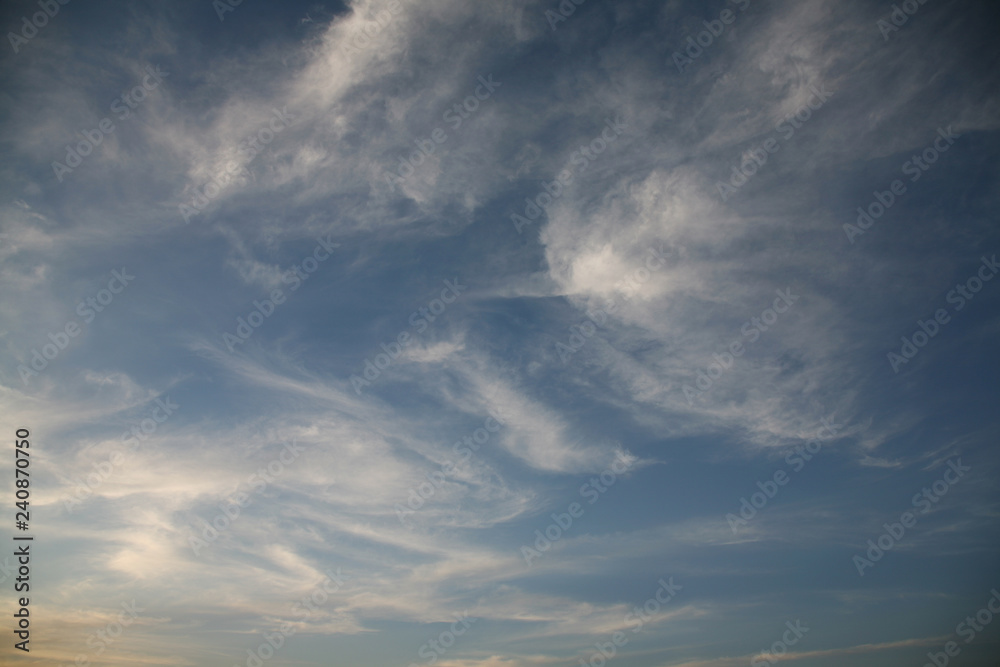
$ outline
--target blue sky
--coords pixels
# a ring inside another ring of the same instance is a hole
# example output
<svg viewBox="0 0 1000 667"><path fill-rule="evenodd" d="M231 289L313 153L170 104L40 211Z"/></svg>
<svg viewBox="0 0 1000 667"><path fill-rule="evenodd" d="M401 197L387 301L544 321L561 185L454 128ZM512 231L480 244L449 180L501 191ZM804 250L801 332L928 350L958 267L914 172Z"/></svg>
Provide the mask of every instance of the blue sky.
<svg viewBox="0 0 1000 667"><path fill-rule="evenodd" d="M991 2L815 0L426 1L91 3L18 2L4 5L0 227L0 417L4 434L30 429L33 550L31 653L3 646L4 664L68 665L566 667L728 667L740 665L993 665L1000 652L998 554L997 425L1000 101L997 9ZM11 603L13 576L0 559Z"/></svg>

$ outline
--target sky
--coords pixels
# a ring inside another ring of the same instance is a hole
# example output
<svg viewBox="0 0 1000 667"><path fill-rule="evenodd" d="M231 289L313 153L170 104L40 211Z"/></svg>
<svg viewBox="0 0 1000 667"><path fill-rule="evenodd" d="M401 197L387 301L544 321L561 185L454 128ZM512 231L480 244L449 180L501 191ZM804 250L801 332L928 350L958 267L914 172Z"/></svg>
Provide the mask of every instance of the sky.
<svg viewBox="0 0 1000 667"><path fill-rule="evenodd" d="M1000 648L998 389L1000 315L1000 68L997 4L970 0L515 0L197 1L156 3L11 0L0 11L5 42L0 51L0 430L11 454L2 476L10 539L0 562L6 619L2 665L254 667L477 667L996 666ZM30 543L30 589L18 589L16 548ZM28 527L15 524L15 493L29 479ZM29 644L16 634L20 608L30 609Z"/></svg>

